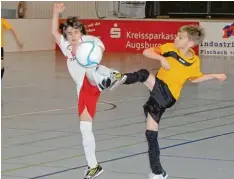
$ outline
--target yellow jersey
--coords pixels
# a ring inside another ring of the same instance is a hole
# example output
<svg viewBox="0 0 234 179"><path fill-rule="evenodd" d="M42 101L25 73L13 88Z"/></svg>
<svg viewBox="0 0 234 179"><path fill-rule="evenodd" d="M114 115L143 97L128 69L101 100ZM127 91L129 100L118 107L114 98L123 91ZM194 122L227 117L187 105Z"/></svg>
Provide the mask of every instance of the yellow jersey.
<svg viewBox="0 0 234 179"><path fill-rule="evenodd" d="M6 19L2 18L1 19L1 47L4 47L4 30L8 30L11 29L11 26Z"/></svg>
<svg viewBox="0 0 234 179"><path fill-rule="evenodd" d="M195 52L191 49L190 50L193 54L193 58L189 59L184 57L174 45L174 43L168 43L158 47L154 47L152 48L154 52L159 54L165 57L167 60L170 66L170 70L167 70L162 67L159 70L156 75L159 79L165 82L170 90L173 96L176 100L180 97L181 89L182 91L183 86L187 80L190 80L203 76L203 75L200 70L200 59L196 54L195 56Z"/></svg>

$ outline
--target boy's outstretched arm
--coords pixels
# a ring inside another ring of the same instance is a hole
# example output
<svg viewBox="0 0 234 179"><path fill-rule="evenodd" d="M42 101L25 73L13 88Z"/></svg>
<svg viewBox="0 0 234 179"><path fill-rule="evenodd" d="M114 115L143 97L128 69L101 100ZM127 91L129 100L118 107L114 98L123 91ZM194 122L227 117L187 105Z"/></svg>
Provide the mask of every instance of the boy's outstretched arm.
<svg viewBox="0 0 234 179"><path fill-rule="evenodd" d="M21 41L14 28L11 28L10 30L12 33L16 41L19 46L19 47L23 47L23 43Z"/></svg>
<svg viewBox="0 0 234 179"><path fill-rule="evenodd" d="M62 4L64 3L55 3L53 9L52 25L52 34L54 37L57 43L60 44L60 41L61 35L58 30L59 26L58 24L59 22L58 23L59 19L59 13L63 12L65 8L66 7Z"/></svg>
<svg viewBox="0 0 234 179"><path fill-rule="evenodd" d="M221 81L227 80L225 79L227 78L225 74L205 74L202 76L191 80L192 83L198 83L214 79Z"/></svg>
<svg viewBox="0 0 234 179"><path fill-rule="evenodd" d="M19 47L23 47L23 45L20 39L15 30L7 20L3 18L1 18L2 22L2 26L7 30L10 30L14 37L16 41L19 46Z"/></svg>
<svg viewBox="0 0 234 179"><path fill-rule="evenodd" d="M157 53L151 48L147 49L146 48L143 52L143 55L149 58L159 60L161 64L162 67L167 70L170 70L170 66L165 57L164 57Z"/></svg>

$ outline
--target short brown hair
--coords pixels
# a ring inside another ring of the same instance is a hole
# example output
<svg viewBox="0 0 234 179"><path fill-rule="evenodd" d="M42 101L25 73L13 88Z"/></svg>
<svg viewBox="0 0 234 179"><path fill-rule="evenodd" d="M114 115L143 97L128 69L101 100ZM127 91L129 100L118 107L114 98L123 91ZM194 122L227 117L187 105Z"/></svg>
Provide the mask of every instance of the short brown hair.
<svg viewBox="0 0 234 179"><path fill-rule="evenodd" d="M189 40L190 40L194 41L195 45L198 45L202 43L205 37L205 34L204 29L198 26L194 25L184 25L186 26L182 26L179 30L179 32L187 32L187 33Z"/></svg>
<svg viewBox="0 0 234 179"><path fill-rule="evenodd" d="M87 33L85 26L85 25L80 22L79 18L74 16L73 18L72 16L67 18L66 22L60 24L59 28L61 31L61 32L65 38L66 40L66 33L65 31L69 26L74 28L76 29L80 29L81 33L84 35L88 34Z"/></svg>

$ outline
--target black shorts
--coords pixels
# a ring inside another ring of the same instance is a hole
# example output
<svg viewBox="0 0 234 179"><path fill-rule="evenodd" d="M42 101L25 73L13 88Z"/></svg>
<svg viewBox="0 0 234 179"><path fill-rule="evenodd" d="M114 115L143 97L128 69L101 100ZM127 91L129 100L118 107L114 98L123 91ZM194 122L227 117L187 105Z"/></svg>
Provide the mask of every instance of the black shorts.
<svg viewBox="0 0 234 179"><path fill-rule="evenodd" d="M2 46L1 48L1 60L5 59L4 58L4 50Z"/></svg>
<svg viewBox="0 0 234 179"><path fill-rule="evenodd" d="M150 96L148 100L143 107L144 108L144 112L147 118L148 114L149 113L156 122L159 123L162 115L165 112L166 108L170 108L171 107L175 104L176 100L171 93L166 83L156 77L155 78L155 84L152 91L150 92Z"/></svg>

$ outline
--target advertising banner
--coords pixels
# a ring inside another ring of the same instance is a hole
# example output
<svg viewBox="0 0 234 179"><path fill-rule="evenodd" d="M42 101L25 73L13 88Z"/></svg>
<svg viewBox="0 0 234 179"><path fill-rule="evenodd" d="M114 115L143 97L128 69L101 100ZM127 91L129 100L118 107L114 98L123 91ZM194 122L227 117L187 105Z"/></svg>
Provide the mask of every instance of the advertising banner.
<svg viewBox="0 0 234 179"><path fill-rule="evenodd" d="M183 22L169 21L151 21L129 20L102 20L96 19L98 20L81 20L82 23L85 24L87 31L89 35L93 35L99 37L103 42L106 48L106 52L128 52L141 53L144 49L170 42L173 42L179 28L184 25L189 24L199 24L199 22L189 22L181 21ZM61 23L65 20L60 20Z"/></svg>
<svg viewBox="0 0 234 179"><path fill-rule="evenodd" d="M234 22L200 22L201 27L205 28L206 36L204 41L200 46L200 55L204 55L223 56L230 56L234 57Z"/></svg>

